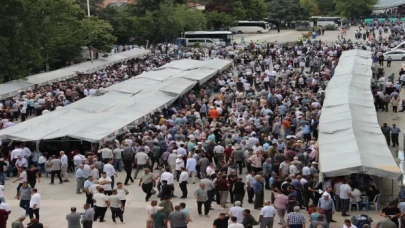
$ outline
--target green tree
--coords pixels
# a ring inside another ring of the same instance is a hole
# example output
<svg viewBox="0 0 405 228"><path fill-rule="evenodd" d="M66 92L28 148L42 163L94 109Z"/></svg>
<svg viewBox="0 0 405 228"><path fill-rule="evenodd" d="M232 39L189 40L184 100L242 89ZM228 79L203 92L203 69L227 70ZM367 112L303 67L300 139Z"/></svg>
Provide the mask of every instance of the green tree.
<svg viewBox="0 0 405 228"><path fill-rule="evenodd" d="M245 11L245 16L247 20L257 20L255 21L263 20L263 18L267 17L267 6L264 0L245 0L241 1L242 3L242 7Z"/></svg>
<svg viewBox="0 0 405 228"><path fill-rule="evenodd" d="M290 21L299 19L299 15L300 9L299 0L273 0L268 4L268 8L269 16L272 19Z"/></svg>
<svg viewBox="0 0 405 228"><path fill-rule="evenodd" d="M235 24L235 18L227 13L215 11L211 11L205 13L207 20L207 24L208 28L215 29L213 30L218 30L223 29L231 27L230 26Z"/></svg>
<svg viewBox="0 0 405 228"><path fill-rule="evenodd" d="M336 6L335 1L327 0L316 0L317 5L319 6L320 12L323 15L334 15L336 10Z"/></svg>
<svg viewBox="0 0 405 228"><path fill-rule="evenodd" d="M307 19L311 16L315 16L320 14L320 10L315 0L300 0L300 6L301 12L300 10L301 15L301 19Z"/></svg>
<svg viewBox="0 0 405 228"><path fill-rule="evenodd" d="M0 75L3 82L5 82L28 75L32 68L39 66L43 60L41 56L41 45L38 38L39 32L35 30L35 21L32 20L33 16L32 13L25 9L29 6L29 2L25 0L3 0L0 9L0 30L2 31L0 34Z"/></svg>
<svg viewBox="0 0 405 228"><path fill-rule="evenodd" d="M93 16L100 16L101 12L103 11L104 5L104 0L89 0L90 10L90 14ZM83 11L87 16L88 11L87 6L87 0L74 0L75 5L78 5Z"/></svg>
<svg viewBox="0 0 405 228"><path fill-rule="evenodd" d="M107 22L99 19L95 17L91 17L82 21L83 30L84 38L86 42L87 46L91 46L91 47L96 49L101 52L111 52L113 46L116 40L116 37L112 35L113 29L111 25Z"/></svg>
<svg viewBox="0 0 405 228"><path fill-rule="evenodd" d="M355 0L357 1L349 0L334 0L334 1L336 5L336 11L342 16L348 18L353 18L353 19L357 17L365 16L369 15L372 11L372 7L377 3L377 0Z"/></svg>

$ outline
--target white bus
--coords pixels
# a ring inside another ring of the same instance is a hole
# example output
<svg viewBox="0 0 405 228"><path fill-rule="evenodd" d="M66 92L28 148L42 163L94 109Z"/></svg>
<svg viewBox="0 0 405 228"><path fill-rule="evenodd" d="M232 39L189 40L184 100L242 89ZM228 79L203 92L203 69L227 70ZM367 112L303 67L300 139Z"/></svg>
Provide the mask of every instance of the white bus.
<svg viewBox="0 0 405 228"><path fill-rule="evenodd" d="M270 24L268 22L262 21L238 21L236 26L230 28L230 31L234 33L268 33L271 28Z"/></svg>
<svg viewBox="0 0 405 228"><path fill-rule="evenodd" d="M228 31L188 31L184 33L184 38L206 38L211 39L215 41L218 41L223 42L227 45L233 43L233 36L232 32Z"/></svg>
<svg viewBox="0 0 405 228"><path fill-rule="evenodd" d="M330 17L316 16L312 16L310 19L311 23L311 27L322 26L331 25L335 25L333 26L338 27L342 25L342 18L340 17Z"/></svg>

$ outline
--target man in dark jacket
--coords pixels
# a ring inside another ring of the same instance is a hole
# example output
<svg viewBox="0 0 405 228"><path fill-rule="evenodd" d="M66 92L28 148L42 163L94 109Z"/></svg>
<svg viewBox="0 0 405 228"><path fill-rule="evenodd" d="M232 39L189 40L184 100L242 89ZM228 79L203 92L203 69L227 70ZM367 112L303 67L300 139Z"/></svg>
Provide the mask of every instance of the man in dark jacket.
<svg viewBox="0 0 405 228"><path fill-rule="evenodd" d="M233 185L233 189L234 199L235 201L239 201L241 202L241 206L243 205L243 201L245 193L245 184L242 180L242 178L238 178L236 182Z"/></svg>
<svg viewBox="0 0 405 228"><path fill-rule="evenodd" d="M243 221L242 223L245 228L252 228L254 226L259 224L251 214L249 209L245 209L243 213L244 216Z"/></svg>

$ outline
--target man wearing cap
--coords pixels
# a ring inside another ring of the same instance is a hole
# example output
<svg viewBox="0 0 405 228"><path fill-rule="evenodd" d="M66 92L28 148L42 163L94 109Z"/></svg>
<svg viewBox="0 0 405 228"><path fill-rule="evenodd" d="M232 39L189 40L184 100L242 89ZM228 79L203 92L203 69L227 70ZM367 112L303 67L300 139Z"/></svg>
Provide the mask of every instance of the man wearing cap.
<svg viewBox="0 0 405 228"><path fill-rule="evenodd" d="M330 198L330 194L325 192L319 200L318 203L317 207L323 209L326 219L326 220L328 224L331 222L332 222L332 216L335 212L335 205L333 200L331 199Z"/></svg>

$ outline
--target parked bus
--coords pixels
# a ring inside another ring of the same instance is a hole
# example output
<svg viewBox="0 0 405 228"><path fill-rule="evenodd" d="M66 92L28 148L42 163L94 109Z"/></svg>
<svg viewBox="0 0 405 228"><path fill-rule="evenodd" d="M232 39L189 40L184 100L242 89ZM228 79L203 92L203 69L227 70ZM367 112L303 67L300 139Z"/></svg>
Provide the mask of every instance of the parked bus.
<svg viewBox="0 0 405 228"><path fill-rule="evenodd" d="M310 18L311 23L311 27L322 26L331 25L335 25L333 26L338 27L342 25L342 18L340 17L326 17L318 16L314 16Z"/></svg>
<svg viewBox="0 0 405 228"><path fill-rule="evenodd" d="M206 38L211 39L215 41L218 41L223 42L227 45L233 43L233 36L232 32L228 31L188 31L184 33L184 38Z"/></svg>
<svg viewBox="0 0 405 228"><path fill-rule="evenodd" d="M235 26L230 28L230 31L234 33L268 33L271 28L271 27L269 23L264 21L238 21L238 24Z"/></svg>

